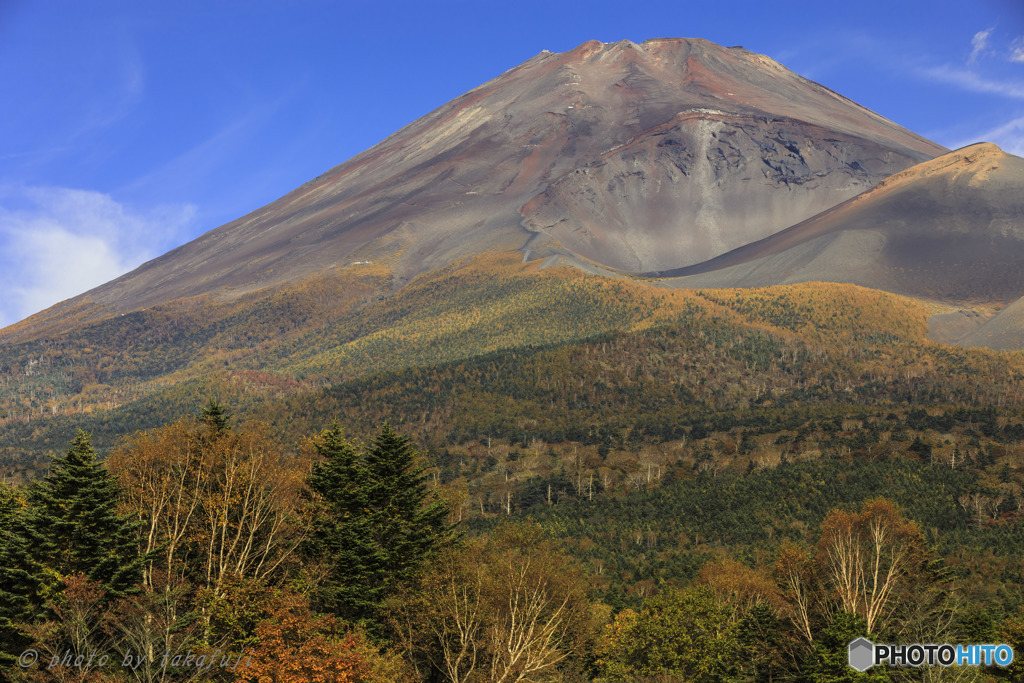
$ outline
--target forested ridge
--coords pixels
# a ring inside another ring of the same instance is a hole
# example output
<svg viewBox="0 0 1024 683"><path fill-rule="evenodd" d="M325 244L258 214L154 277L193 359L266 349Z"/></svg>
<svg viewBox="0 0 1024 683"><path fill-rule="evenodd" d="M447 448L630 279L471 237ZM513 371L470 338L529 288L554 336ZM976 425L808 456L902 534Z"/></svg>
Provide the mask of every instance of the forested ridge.
<svg viewBox="0 0 1024 683"><path fill-rule="evenodd" d="M1011 408L1020 404L1021 355L948 347L925 340L928 307L898 296L847 285L815 284L748 290L668 291L642 284L514 263L496 254L493 262L468 262L417 280L394 296L381 299L364 280L323 278L305 282L290 290L230 304L231 316L216 315L202 302L180 302L175 306L196 308L190 316L162 310L130 314L81 329L82 338L40 339L2 347L0 456L9 475L32 470L57 453L79 426L91 431L102 453L123 433L159 424L189 410L199 396L218 395L246 414L280 417L282 433L291 440L344 409L353 430L369 430L386 418L396 420L429 443L449 443L478 435L529 431L550 441L562 441L570 431L673 430L696 414L757 407L831 404L992 405ZM175 366L170 372L133 369L132 361L143 357ZM133 327L132 316L161 319Z"/></svg>

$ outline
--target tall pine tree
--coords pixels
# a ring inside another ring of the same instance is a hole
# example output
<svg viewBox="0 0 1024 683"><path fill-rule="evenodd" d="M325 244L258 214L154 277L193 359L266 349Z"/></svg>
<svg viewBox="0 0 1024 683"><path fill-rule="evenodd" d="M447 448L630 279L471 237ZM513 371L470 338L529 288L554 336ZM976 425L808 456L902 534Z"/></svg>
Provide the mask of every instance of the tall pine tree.
<svg viewBox="0 0 1024 683"><path fill-rule="evenodd" d="M143 559L139 554L138 523L117 514L119 489L115 481L95 459L89 435L79 431L66 455L52 459L48 476L28 486L22 496L5 485L0 496L0 664L6 665L32 641L23 628L47 616L47 602L63 589L64 579L73 575L82 575L101 584L110 599L128 594L140 580Z"/></svg>
<svg viewBox="0 0 1024 683"><path fill-rule="evenodd" d="M440 500L430 495L423 466L417 466L417 454L409 438L396 433L390 425L386 423L366 453L365 464L368 477L367 500L376 520L374 526L375 539L386 555L386 575L399 583L411 579L438 544L451 537L452 528L446 523L450 508Z"/></svg>
<svg viewBox="0 0 1024 683"><path fill-rule="evenodd" d="M38 610L38 601L33 599L40 593L40 578L33 573L29 547L24 528L24 500L14 488L5 484L0 484L0 670L14 666L15 657L32 642L21 626L34 620Z"/></svg>
<svg viewBox="0 0 1024 683"><path fill-rule="evenodd" d="M307 557L320 559L326 563L327 575L321 583L318 593L319 606L349 620L361 622L374 633L382 633L383 618L380 611L385 601L400 585L409 583L435 548L451 537L452 529L447 523L448 507L429 493L422 468L416 465L416 454L410 441L386 425L362 458L336 425L322 433L316 443L316 449L323 460L314 466L308 483L317 500L318 509L305 550Z"/></svg>
<svg viewBox="0 0 1024 683"><path fill-rule="evenodd" d="M345 439L343 431L335 424L314 440L314 447L322 460L314 464L308 481L310 489L317 495L313 524L303 550L307 557L326 561L328 573L319 583L316 595L319 608L354 622L364 622L373 617L384 596L384 586L381 580L385 556L375 544L367 498L367 473L353 445Z"/></svg>
<svg viewBox="0 0 1024 683"><path fill-rule="evenodd" d="M106 592L113 597L125 595L140 581L143 558L139 555L138 531L140 523L117 513L119 487L104 467L97 462L90 435L79 430L66 455L52 459L48 475L29 488L24 524L37 574L45 574L58 579L75 574L82 574L92 581L98 581Z"/></svg>

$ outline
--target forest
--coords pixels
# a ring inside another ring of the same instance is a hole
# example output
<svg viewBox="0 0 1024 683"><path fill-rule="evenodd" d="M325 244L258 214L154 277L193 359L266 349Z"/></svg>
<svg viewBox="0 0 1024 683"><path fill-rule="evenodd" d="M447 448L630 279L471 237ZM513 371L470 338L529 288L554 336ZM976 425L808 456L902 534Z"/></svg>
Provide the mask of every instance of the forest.
<svg viewBox="0 0 1024 683"><path fill-rule="evenodd" d="M49 681L626 681L672 683L687 681L1023 680L1021 662L1009 667L874 668L860 675L846 665L846 643L861 635L878 642L1024 643L1024 354L957 348L929 341L927 320L935 305L854 286L816 283L762 289L671 291L630 279L601 278L493 254L430 273L389 296L382 272L325 276L231 300L188 299L103 320L82 320L68 333L40 330L0 344L0 668L7 679Z"/></svg>
<svg viewBox="0 0 1024 683"><path fill-rule="evenodd" d="M445 405L427 406L427 419L451 421L451 411L472 410L477 378L517 383L516 392L533 391L539 377L551 400L573 403L585 412L596 386L577 392L567 383L594 379L619 391L615 400L654 391L666 403L665 389L688 390L684 406L719 410L769 402L849 401L851 392L868 400L1019 403L1020 355L941 346L927 341L927 319L934 308L904 297L854 286L814 283L761 289L688 291L660 289L638 279L598 277L563 268L542 269L512 254L490 254L423 275L391 295L380 274L369 271L317 276L271 292L254 292L229 301L198 297L96 321L76 319L70 312L64 330L7 328L0 352L0 468L11 477L26 476L61 449L79 425L94 434L97 447L106 452L123 433L156 426L191 409L198 396L220 395L244 413L281 414L281 402L316 401L319 393L357 392L362 383L386 393L394 374L403 386L420 371L463 393ZM424 415L395 411L394 420L420 422ZM463 366L474 372L468 378L458 374ZM526 359L530 373L515 370Z"/></svg>
<svg viewBox="0 0 1024 683"><path fill-rule="evenodd" d="M102 461L82 430L40 479L0 488L0 639L5 677L24 681L756 681L1021 680L1021 663L1003 667L874 668L860 675L846 665L846 643L862 635L876 642L1003 643L1024 648L1022 508L1018 450L1024 425L991 408L828 417L825 413L720 415L713 421L692 423L662 452L640 444L632 477L620 476L613 461L638 446L628 441L547 445L490 437L467 452L426 450L385 421L363 442L332 422L282 448L267 422L238 419L213 398L192 416L124 436ZM475 490L465 467L479 468Z"/></svg>

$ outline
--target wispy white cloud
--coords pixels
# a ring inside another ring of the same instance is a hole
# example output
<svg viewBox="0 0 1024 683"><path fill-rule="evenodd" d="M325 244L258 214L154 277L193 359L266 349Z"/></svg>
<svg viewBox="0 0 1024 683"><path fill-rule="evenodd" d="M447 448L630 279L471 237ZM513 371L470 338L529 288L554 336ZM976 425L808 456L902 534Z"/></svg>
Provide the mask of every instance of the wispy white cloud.
<svg viewBox="0 0 1024 683"><path fill-rule="evenodd" d="M993 39L994 27L975 33L971 41L972 50L966 62L968 67L976 67L983 58L993 57L1000 61L1006 60L1010 62L1024 63L1024 36L1017 36L1010 41L1007 47L1003 47L1007 43L1004 43L1005 37L998 40Z"/></svg>
<svg viewBox="0 0 1024 683"><path fill-rule="evenodd" d="M995 129L985 133L984 138L997 144L1005 151L1011 154L1024 157L1024 117L1021 117Z"/></svg>
<svg viewBox="0 0 1024 683"><path fill-rule="evenodd" d="M1005 36L996 36L993 29L976 32L972 40L972 51L965 66L947 63L915 66L911 70L916 76L960 91L990 95L1009 100L1024 100L1024 75L1013 62L1024 62L1024 35L1008 43ZM993 142L1011 154L1024 156L1024 113L1018 105L1007 102L992 106L992 100L984 100L984 105L976 101L971 107L962 107L959 121L941 133L933 133L932 137L953 150L977 142ZM949 96L957 98L958 104L971 102L971 98L950 91ZM996 124L1001 119L1006 122Z"/></svg>
<svg viewBox="0 0 1024 683"><path fill-rule="evenodd" d="M0 285L4 294L0 299L0 326L7 325L106 282L134 268L173 245L184 233L195 215L195 207L187 205L139 210L125 206L108 195L91 191L62 188L0 188Z"/></svg>
<svg viewBox="0 0 1024 683"><path fill-rule="evenodd" d="M994 94L1017 99L1024 99L1024 80L1001 80L988 77L973 70L947 66L938 66L919 69L920 73L927 78L957 86L969 91Z"/></svg>
<svg viewBox="0 0 1024 683"><path fill-rule="evenodd" d="M993 27L976 33L972 40L972 51L967 61L968 65L973 65L983 56L991 51L990 44L990 37L994 29Z"/></svg>
<svg viewBox="0 0 1024 683"><path fill-rule="evenodd" d="M1024 36L1015 38L1011 43L1009 50L1009 58L1011 62L1024 63Z"/></svg>

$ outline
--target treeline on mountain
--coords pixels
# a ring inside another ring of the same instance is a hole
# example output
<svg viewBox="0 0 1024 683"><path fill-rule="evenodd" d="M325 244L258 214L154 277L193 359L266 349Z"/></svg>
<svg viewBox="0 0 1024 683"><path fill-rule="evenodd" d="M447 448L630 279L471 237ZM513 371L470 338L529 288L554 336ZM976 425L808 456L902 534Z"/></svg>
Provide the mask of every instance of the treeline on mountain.
<svg viewBox="0 0 1024 683"><path fill-rule="evenodd" d="M268 422L268 438L284 449L340 416L353 436L369 440L387 419L426 446L431 482L451 491L455 517L512 517L585 504L590 510L623 496L655 494L661 487L691 486L698 475L722 483L739 476L745 481L801 467L831 468L819 475L823 481L842 481L858 468L882 468L878 492L888 491L886 482L907 478L895 466L914 461L928 485L914 497L885 493L904 507L935 498L929 491L955 491L957 518L935 521L914 510L925 529L941 529L947 544L939 551L971 578L972 591L1013 611L1018 570L1013 563L1024 481L1020 471L1024 420L1018 404L1014 355L954 349L914 340L899 314L887 323L882 309L871 322L866 315L834 316L834 336L820 343L806 338L822 335L800 298L780 295L766 316L803 332L728 324L666 324L631 333L610 333L582 342L496 352L458 362L381 374L282 399L293 388L241 372L193 380L140 400L134 412L57 416L49 424L85 427L105 453L119 437L140 427L138 418L184 413L196 394L218 395ZM674 575L693 577L704 555L684 546L614 558L620 569L610 604L629 605L658 579L657 561L671 564ZM595 547L604 557L581 555L582 561L606 564L648 532L624 525ZM60 443L60 430L13 423L4 431L9 443ZM682 528L689 539L725 537L740 545L771 544L771 537L715 529ZM880 328L910 336L911 342L885 338L874 346L830 343ZM816 514L799 519L798 528L814 527L829 508L855 502L838 497L817 503ZM785 509L751 515L751 519L788 519L803 498L819 495L807 488ZM15 470L25 477L44 470L48 460L37 452L33 465ZM785 526L762 523L776 539L798 532ZM20 448L10 447L7 463L25 463ZM659 530L661 539L677 536L680 529ZM833 295L813 287L827 306ZM939 477L957 472L956 487ZM792 484L777 481L772 487L787 491ZM837 288L843 296L863 291Z"/></svg>
<svg viewBox="0 0 1024 683"><path fill-rule="evenodd" d="M0 421L28 421L61 414L83 414L130 402L166 388L168 382L201 377L226 369L275 374L317 382L329 376L344 378L362 376L398 366L436 363L502 348L580 338L651 316L653 308L640 286L586 280L578 273L522 273L507 254L478 262L454 266L421 278L395 296L384 298L388 288L386 271L377 265L343 269L269 292L256 292L225 303L208 296L182 300L93 322L86 319L76 326L74 310L62 323L62 328L35 330L25 339L18 334L25 322L8 328L7 341L0 349ZM633 293L620 301L621 290ZM491 260L498 271L490 277Z"/></svg>
<svg viewBox="0 0 1024 683"><path fill-rule="evenodd" d="M365 444L330 424L288 449L271 439L268 425L251 421L241 424L213 400L199 415L127 436L102 464L83 431L33 484L0 487L0 638L5 676L14 680L621 681L918 680L920 671L880 669L856 676L846 666L846 643L862 634L881 642L1006 642L1024 648L1021 523L1012 457L982 447L955 464L931 457L924 440L892 441L890 453L870 459L786 457L746 467L683 467L642 475L640 487L611 482L591 488L590 476L566 470L520 487L512 504L478 508L454 482L442 483L430 458L386 422ZM915 411L898 419L902 429L970 429L994 444L1016 442L1022 427L987 409L942 413ZM973 680L1018 680L1021 665L981 670ZM39 662L24 668L15 659L32 648Z"/></svg>
<svg viewBox="0 0 1024 683"><path fill-rule="evenodd" d="M352 429L365 434L393 413L407 431L431 446L463 442L481 435L516 440L538 438L550 442L602 440L627 431L651 441L679 438L687 425L738 410L789 410L837 403L850 405L993 406L1013 412L1020 407L1021 355L946 347L923 340L926 310L908 299L851 286L817 284L755 290L687 292L659 291L634 283L513 270L494 283L469 264L424 278L394 297L310 327L316 300L332 295L308 284L271 310L295 312L297 322L274 343L267 338L241 355L197 345L194 364L165 376L99 386L90 413L78 413L59 401L46 408L45 391L28 380L10 378L0 396L29 403L45 414L30 418L12 409L2 421L0 460L31 473L80 427L90 430L101 453L113 446L119 434L152 427L188 410L196 395L220 395L247 414L268 419L291 440L342 413ZM450 295L476 307L460 309L438 303ZM383 358L398 359L409 368L381 371ZM241 330L247 314L238 311L232 330ZM216 339L241 339L236 334L218 333Z"/></svg>
<svg viewBox="0 0 1024 683"><path fill-rule="evenodd" d="M474 413L473 401L488 401L492 388L479 387L485 396L472 396L470 377L448 377L463 368L517 394L543 387L550 396L534 395L533 401L585 405L594 396L572 391L574 382L601 381L586 388L591 394L609 386L606 403L686 385L686 404L717 410L753 405L841 400L1019 405L1020 355L949 348L924 340L928 309L910 299L848 285L811 284L748 290L675 291L653 288L640 281L595 277L560 268L539 269L507 254L491 254L420 277L392 296L386 296L385 271L344 269L270 292L252 293L226 303L206 298L185 300L89 323L60 335L43 330L0 346L0 423L4 427L0 453L8 458L58 454L77 426L92 424L97 447L107 451L120 433L155 426L180 414L213 382L224 385L217 390L247 414L268 401L317 395L322 388L358 391L364 382L387 388L395 378L443 389L453 381L466 394L450 407ZM534 380L552 373L549 385ZM449 406L426 406L436 414ZM414 379L420 369L429 377Z"/></svg>

